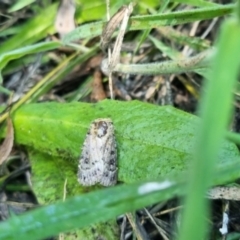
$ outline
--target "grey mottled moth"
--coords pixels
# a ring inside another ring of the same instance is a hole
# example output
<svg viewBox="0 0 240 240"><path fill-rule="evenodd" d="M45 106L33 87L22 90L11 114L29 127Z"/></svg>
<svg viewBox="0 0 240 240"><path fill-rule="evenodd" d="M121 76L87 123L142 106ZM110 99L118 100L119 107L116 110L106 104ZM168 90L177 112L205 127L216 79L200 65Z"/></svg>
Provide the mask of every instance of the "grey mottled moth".
<svg viewBox="0 0 240 240"><path fill-rule="evenodd" d="M108 186L115 185L117 181L117 154L116 143L114 133L114 128L112 120L107 118L105 119L97 119L92 122L83 145L83 147L78 168L78 180L81 185L86 186L90 186L98 183L104 186Z"/></svg>

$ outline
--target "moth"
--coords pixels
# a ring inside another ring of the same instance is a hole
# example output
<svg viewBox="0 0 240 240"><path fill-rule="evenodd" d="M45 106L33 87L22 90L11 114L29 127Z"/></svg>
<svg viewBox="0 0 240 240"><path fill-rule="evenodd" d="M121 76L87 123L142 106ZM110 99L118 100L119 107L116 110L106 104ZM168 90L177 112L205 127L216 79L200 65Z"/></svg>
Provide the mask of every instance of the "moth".
<svg viewBox="0 0 240 240"><path fill-rule="evenodd" d="M97 119L92 122L86 136L83 146L82 152L80 158L78 169L78 180L81 185L85 186L89 186L94 185L98 183L104 186L108 186L115 185L117 181L117 153L116 142L114 134L114 128L112 120L107 118L103 118L101 119Z"/></svg>

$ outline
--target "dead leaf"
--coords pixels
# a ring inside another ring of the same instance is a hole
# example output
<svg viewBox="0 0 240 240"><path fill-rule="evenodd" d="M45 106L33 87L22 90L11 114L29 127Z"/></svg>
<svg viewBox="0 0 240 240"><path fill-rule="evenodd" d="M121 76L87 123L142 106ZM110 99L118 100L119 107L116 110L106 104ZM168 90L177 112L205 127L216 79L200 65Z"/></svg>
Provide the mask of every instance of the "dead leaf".
<svg viewBox="0 0 240 240"><path fill-rule="evenodd" d="M0 147L0 165L5 161L6 161L12 149L14 140L14 131L12 123L12 121L9 117L7 120L7 129L6 136L1 146Z"/></svg>
<svg viewBox="0 0 240 240"><path fill-rule="evenodd" d="M133 5L131 2L128 6L124 6L112 17L103 31L101 39L101 47L104 49L108 46L111 36L118 25L121 23L121 24L118 35L115 42L111 55L108 56L108 61L106 62L104 58L101 65L101 67L102 71L110 77L111 73L112 73L115 66L119 63L120 53L124 36L125 32L126 31L129 18L133 10Z"/></svg>
<svg viewBox="0 0 240 240"><path fill-rule="evenodd" d="M101 37L101 41L100 44L101 48L105 53L105 51L108 46L112 36L115 30L120 24L122 21L125 14L125 12L128 7L129 6L124 5L115 13L107 23L103 30Z"/></svg>
<svg viewBox="0 0 240 240"><path fill-rule="evenodd" d="M97 102L106 98L106 94L103 88L101 72L98 70L97 69L94 73L93 88L91 96L91 100L94 102Z"/></svg>
<svg viewBox="0 0 240 240"><path fill-rule="evenodd" d="M110 59L109 67L111 71L113 70L115 66L119 63L120 53L124 36L125 32L127 28L128 21L133 10L133 5L134 4L130 3L125 10L120 29L113 48L112 55Z"/></svg>
<svg viewBox="0 0 240 240"><path fill-rule="evenodd" d="M75 10L76 10L74 0L62 0L58 10L55 22L55 27L61 38L68 33L74 30L75 28L75 22L74 18Z"/></svg>
<svg viewBox="0 0 240 240"><path fill-rule="evenodd" d="M109 47L108 54L108 60L103 59L102 63L101 64L101 69L103 73L108 75L109 81L109 85L110 95L111 99L114 99L113 90L113 88L112 73L115 67L119 62L120 54L121 49L124 36L127 26L129 18L133 10L133 4L131 3L127 6L123 6L109 21L107 25L103 31L101 39L101 47L103 48L103 52L108 45L111 37L116 27L121 23L121 24L118 35L115 42L112 52L111 51Z"/></svg>

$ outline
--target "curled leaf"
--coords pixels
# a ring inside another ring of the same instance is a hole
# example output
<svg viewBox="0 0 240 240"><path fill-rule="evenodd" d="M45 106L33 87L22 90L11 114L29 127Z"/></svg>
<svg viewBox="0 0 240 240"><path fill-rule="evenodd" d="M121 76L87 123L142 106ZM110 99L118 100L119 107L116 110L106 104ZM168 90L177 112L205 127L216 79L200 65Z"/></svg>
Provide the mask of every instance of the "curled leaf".
<svg viewBox="0 0 240 240"><path fill-rule="evenodd" d="M123 19L127 8L128 8L128 6L124 5L115 13L107 23L103 30L101 37L101 41L100 45L103 51L105 52L105 51L108 46L111 39L111 37L118 26L119 26Z"/></svg>
<svg viewBox="0 0 240 240"><path fill-rule="evenodd" d="M11 151L13 146L14 136L14 131L12 123L12 121L9 117L7 120L7 129L6 136L1 146L0 147L0 165L7 159Z"/></svg>

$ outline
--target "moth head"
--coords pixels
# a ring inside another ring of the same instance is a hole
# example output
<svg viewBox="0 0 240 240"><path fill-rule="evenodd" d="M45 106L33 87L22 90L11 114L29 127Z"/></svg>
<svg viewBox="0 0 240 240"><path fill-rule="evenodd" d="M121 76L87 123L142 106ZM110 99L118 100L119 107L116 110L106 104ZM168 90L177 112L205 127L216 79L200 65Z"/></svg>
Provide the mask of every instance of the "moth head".
<svg viewBox="0 0 240 240"><path fill-rule="evenodd" d="M100 138L106 135L108 131L108 123L105 121L97 121L95 122L95 126L96 132L98 137Z"/></svg>

